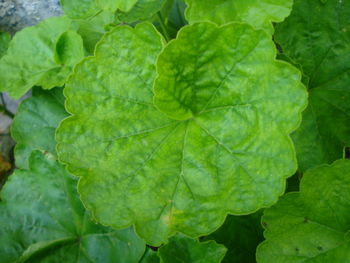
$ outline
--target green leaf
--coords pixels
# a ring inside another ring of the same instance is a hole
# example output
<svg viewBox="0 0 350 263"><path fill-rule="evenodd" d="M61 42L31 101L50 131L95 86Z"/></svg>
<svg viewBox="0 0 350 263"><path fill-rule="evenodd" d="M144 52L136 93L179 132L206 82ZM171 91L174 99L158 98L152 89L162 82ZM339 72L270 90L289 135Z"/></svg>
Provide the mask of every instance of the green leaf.
<svg viewBox="0 0 350 263"><path fill-rule="evenodd" d="M198 240L189 238L183 235L178 234L170 239L168 244L162 247L158 250L158 254L161 260L159 261L162 263L177 263L181 262L202 263L217 263L221 262L227 250L223 245L218 245L215 241L199 242Z"/></svg>
<svg viewBox="0 0 350 263"><path fill-rule="evenodd" d="M128 12L117 12L116 16L119 21L127 23L133 23L131 22L141 21L149 19L153 16L159 11L161 10L166 1L164 0L138 0L131 10Z"/></svg>
<svg viewBox="0 0 350 263"><path fill-rule="evenodd" d="M56 145L54 137L56 129L60 121L68 115L64 108L64 99L61 88L56 88L49 91L44 91L38 87L33 90L33 97L29 98L21 103L12 125L11 130L11 134L13 138L17 143L15 149L15 156L16 166L19 168L28 168L28 158L33 150L38 149L49 152L54 155L56 154Z"/></svg>
<svg viewBox="0 0 350 263"><path fill-rule="evenodd" d="M256 263L255 254L256 248L263 240L263 230L260 223L262 212L258 212L253 214L245 216L228 216L225 222L220 228L210 235L204 238L204 240L214 240L220 244L223 244L228 250L222 262L225 263Z"/></svg>
<svg viewBox="0 0 350 263"><path fill-rule="evenodd" d="M119 10L123 12L129 12L138 0L77 0L71 1L73 0L60 0L63 9L65 14L71 18L76 19L84 19L92 17L96 15L100 12L105 11L115 12L115 11Z"/></svg>
<svg viewBox="0 0 350 263"><path fill-rule="evenodd" d="M102 9L110 11L116 11L117 9L123 11L123 12L127 12L131 10L132 8L139 0L96 0L98 4Z"/></svg>
<svg viewBox="0 0 350 263"><path fill-rule="evenodd" d="M87 19L81 20L77 20L73 21L78 25L77 33L82 37L84 42L84 46L87 52L92 55L94 51L96 44L108 30L107 27L114 22L114 13L106 11L104 11L93 17Z"/></svg>
<svg viewBox="0 0 350 263"><path fill-rule="evenodd" d="M281 198L279 202L274 206L266 210L262 220L265 230L264 235L266 239L258 248L257 253L257 262L262 263L280 262L287 263L298 263L306 262L310 263L333 262L349 262L350 256L350 242L347 238L350 227L350 160L340 160L330 165L324 165L306 172L302 180L300 192L289 193Z"/></svg>
<svg viewBox="0 0 350 263"><path fill-rule="evenodd" d="M146 251L143 256L140 262L141 263L160 263L160 260L157 254L158 253L149 248L147 248Z"/></svg>
<svg viewBox="0 0 350 263"><path fill-rule="evenodd" d="M5 54L8 48L9 44L11 40L11 36L10 34L6 32L1 32L0 30L0 58Z"/></svg>
<svg viewBox="0 0 350 263"><path fill-rule="evenodd" d="M165 5L162 11L161 10L162 17L166 17L164 18L167 28L167 30L171 38L176 38L177 33L181 28L182 27L188 24L185 18L184 11L185 13L186 5L184 1L185 0L174 0L171 6L170 7Z"/></svg>
<svg viewBox="0 0 350 263"><path fill-rule="evenodd" d="M132 229L117 231L98 225L91 221L88 213L84 210L76 191L76 179L67 174L64 166L60 165L50 154L44 154L35 150L30 157L30 170L16 170L14 174L10 176L1 193L0 214L0 248L1 262L5 263L16 262L34 262L41 263L64 262L69 263L82 262L107 263L128 262L133 263L138 262L144 252L145 247L144 242L135 235Z"/></svg>
<svg viewBox="0 0 350 263"><path fill-rule="evenodd" d="M74 65L77 61L83 57L84 57L83 42L83 41L80 35L75 32L75 31L70 30L65 32L64 32L59 38L56 43L56 45L54 51L55 62L58 64L65 65Z"/></svg>
<svg viewBox="0 0 350 263"><path fill-rule="evenodd" d="M275 48L270 36L263 31L257 31L245 24L230 24L219 28L211 23L200 23L182 28L177 39L168 44L158 58L158 77L155 83L155 102L160 111L154 106L152 89L156 74L155 65L159 52L163 49L161 37L150 24L144 23L137 26L134 30L125 26L117 28L100 42L93 57L87 59L77 66L65 89L67 110L73 115L62 122L56 135L59 157L73 174L80 176L79 192L85 205L101 223L118 229L134 224L139 235L146 239L149 245L159 246L178 231L193 237L208 234L220 226L227 214L247 214L274 203L284 190L286 178L296 171L295 153L289 134L299 125L301 112L306 105L306 91L300 81L300 72L288 64L275 60Z"/></svg>
<svg viewBox="0 0 350 263"><path fill-rule="evenodd" d="M97 4L96 0L73 0L75 1L69 0L60 0L61 5L63 10L65 14L71 18L76 19L82 19L90 17L96 14L101 10Z"/></svg>
<svg viewBox="0 0 350 263"><path fill-rule="evenodd" d="M315 0L295 0L293 12L285 21L277 26L275 39L282 46L284 53L296 63L301 65L305 75L309 77L308 85L309 91L309 107L304 113L302 125L292 136L295 143L300 168L301 172L324 163L330 163L335 160L343 157L345 146L350 146L350 90L349 86L350 76L350 48L349 44L350 38L350 2L334 0L325 1Z"/></svg>
<svg viewBox="0 0 350 263"><path fill-rule="evenodd" d="M6 91L14 98L18 98L25 94L29 89L36 85L41 86L45 89L50 89L56 86L62 86L65 82L75 64L83 58L83 47L82 42L77 35L72 36L73 33L64 34L71 29L71 21L64 17L55 17L46 20L35 26L26 28L16 34L10 44L8 51L0 60L0 91ZM65 55L61 54L65 59L66 64L58 63L55 53L58 48L63 48ZM69 53L69 58L66 57Z"/></svg>
<svg viewBox="0 0 350 263"><path fill-rule="evenodd" d="M271 33L273 32L272 22L281 22L289 15L292 9L293 0L246 0L242 1L240 0L213 0L209 1L197 0L185 0L188 6L186 10L186 17L190 24L200 21L207 20L214 22L220 25L235 21L248 23L257 28L266 30Z"/></svg>

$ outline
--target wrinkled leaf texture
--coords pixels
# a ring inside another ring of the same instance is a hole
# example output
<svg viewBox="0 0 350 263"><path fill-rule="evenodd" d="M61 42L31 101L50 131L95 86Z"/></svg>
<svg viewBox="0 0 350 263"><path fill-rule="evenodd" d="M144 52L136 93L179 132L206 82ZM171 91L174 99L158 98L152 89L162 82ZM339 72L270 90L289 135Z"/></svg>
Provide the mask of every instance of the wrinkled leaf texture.
<svg viewBox="0 0 350 263"><path fill-rule="evenodd" d="M306 262L310 263L337 262L347 263L350 259L350 240L349 236L350 224L350 160L339 160L330 165L324 165L307 171L302 179L300 192L289 193L282 197L277 204L272 207L265 210L262 220L265 230L264 235L266 239L258 248L257 253L257 259L258 263L282 262L289 263L297 263Z"/></svg>
<svg viewBox="0 0 350 263"><path fill-rule="evenodd" d="M303 116L301 127L292 135L295 143L300 170L303 171L324 163L330 163L344 156L344 146L350 146L350 89L349 85L350 77L350 19L350 2L335 0L322 1L316 0L295 0L294 7L291 15L282 23L277 25L275 39L282 46L284 54L297 64L308 78L305 81L308 86L309 94L309 105Z"/></svg>
<svg viewBox="0 0 350 263"><path fill-rule="evenodd" d="M70 263L80 262L85 263L109 263L126 262L134 263L141 259L145 249L144 241L137 237L131 228L119 231L98 225L90 220L89 214L83 207L76 191L76 179L66 173L65 167L58 163L51 154L44 154L35 150L30 157L30 170L17 170L9 178L1 192L0 213L0 254L2 263L18 262L57 263L65 262Z"/></svg>
<svg viewBox="0 0 350 263"><path fill-rule="evenodd" d="M188 6L186 10L186 17L190 24L195 22L208 20L216 23L220 25L228 23L233 21L238 22L245 22L259 29L263 29L272 34L274 30L271 22L281 22L289 15L292 9L293 0L214 0L209 1L197 0L185 0Z"/></svg>
<svg viewBox="0 0 350 263"><path fill-rule="evenodd" d="M274 203L284 190L286 178L296 171L295 153L289 134L299 125L301 112L306 106L306 92L300 81L300 73L287 63L275 60L276 53L274 45L269 35L263 31L257 31L247 24L230 24L222 27L206 22L184 27L180 32L177 39L169 43L162 52L164 43L157 31L148 23L138 24L135 29L125 26L118 27L104 37L97 47L94 57L87 58L77 66L65 89L67 111L73 115L62 122L56 135L59 157L73 174L80 176L79 191L85 205L99 222L120 229L134 224L137 232L151 245L159 246L178 231L193 237L208 234L220 226L228 213L237 214L246 214ZM155 99L152 90L156 72L156 60L161 50L157 65L158 75L155 85Z"/></svg>

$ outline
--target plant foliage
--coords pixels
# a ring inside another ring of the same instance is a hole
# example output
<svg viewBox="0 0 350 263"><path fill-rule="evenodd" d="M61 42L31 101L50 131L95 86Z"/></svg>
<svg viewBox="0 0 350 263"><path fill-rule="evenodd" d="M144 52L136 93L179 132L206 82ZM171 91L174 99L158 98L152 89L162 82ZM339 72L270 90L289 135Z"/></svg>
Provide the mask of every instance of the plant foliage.
<svg viewBox="0 0 350 263"><path fill-rule="evenodd" d="M63 166L56 161L54 157L49 154L44 154L35 150L30 157L30 170L17 170L10 178L2 190L0 208L0 240L2 245L0 249L1 261L5 263L10 262L22 262L26 261L37 262L135 262L142 257L144 249L144 242L134 234L132 229L117 231L95 224L90 218L89 213L83 208L76 191L76 179L67 174Z"/></svg>
<svg viewBox="0 0 350 263"><path fill-rule="evenodd" d="M300 128L293 135L296 147L299 166L302 171L324 163L330 163L344 156L344 146L350 146L350 91L349 87L350 75L350 48L349 44L350 36L350 2L331 0L327 1L311 0L306 1L300 0L295 0L293 12L284 23L277 26L275 38L282 47L285 54L291 58L294 63L298 64L307 77L305 81L309 91L309 108L304 112L303 121Z"/></svg>
<svg viewBox="0 0 350 263"><path fill-rule="evenodd" d="M13 155L8 158L0 152L0 172L2 177L10 175L0 192L0 261L5 263L26 262L201 263L302 263L349 263L350 218L349 189L350 161L346 160L350 151L350 70L350 2L346 0L107 0L60 0L64 14L24 29L13 35L0 31L0 101L1 121L13 118L11 136L16 142ZM21 103L14 118L4 91L16 100L29 91L31 96ZM0 130L0 146L10 135Z"/></svg>
<svg viewBox="0 0 350 263"><path fill-rule="evenodd" d="M48 152L53 155L56 155L56 145L54 137L56 129L61 120L62 120L68 115L65 110L64 105L64 99L61 88L56 88L46 92L39 88L35 88L32 93L33 96L25 101L21 104L15 117L11 129L12 138L17 142L15 149L16 159L16 166L19 168L28 168L28 160L30 155L33 150L40 150Z"/></svg>
<svg viewBox="0 0 350 263"><path fill-rule="evenodd" d="M63 86L75 63L82 59L84 55L83 44L81 37L72 29L72 22L68 19L64 17L55 17L44 21L34 27L29 27L16 34L11 42L7 51L0 61L0 72L7 72L0 75L0 91L8 91L10 95L15 98L19 98L32 87L35 85L40 86L44 89L50 89L56 86Z"/></svg>
<svg viewBox="0 0 350 263"><path fill-rule="evenodd" d="M156 58L162 48L162 39L150 24L140 24L134 29L127 27L118 27L101 41L95 51L95 57L89 58L77 66L66 87L67 110L74 115L62 123L57 134L59 156L73 174L81 176L79 188L83 201L101 223L119 228L134 224L138 233L152 245L160 245L178 230L194 237L211 232L220 225L228 212L236 214L248 213L273 203L284 190L284 178L294 173L296 169L292 144L288 135L300 123L300 112L305 108L306 94L297 71L291 65L274 60L275 50L272 42L267 34L242 24L232 24L222 27L209 23L201 23L182 28L177 38L162 51L157 62L158 76L155 82L153 97L152 86L156 73ZM236 44L224 46L227 38ZM128 52L130 45L134 46L132 54ZM82 159L80 152L86 152L86 158ZM255 76L247 77L253 69ZM205 78L210 71L211 79ZM109 206L105 200L110 200Z"/></svg>
<svg viewBox="0 0 350 263"><path fill-rule="evenodd" d="M186 17L190 23L206 20L212 21L220 25L234 21L245 22L257 28L266 30L269 32L273 32L273 27L271 22L281 22L289 15L292 8L293 0L248 0L244 1L230 0L215 0L211 1L193 0L185 0L188 6L186 13Z"/></svg>
<svg viewBox="0 0 350 263"><path fill-rule="evenodd" d="M321 262L347 262L350 257L350 241L349 237L350 221L350 193L349 189L350 181L350 160L339 160L331 165L324 165L306 172L301 182L301 187L300 192L295 192L289 193L282 197L276 205L266 210L262 220L265 229L264 233L266 240L259 246L257 256L258 262L264 263L271 262L284 262L289 263L308 262L312 263Z"/></svg>

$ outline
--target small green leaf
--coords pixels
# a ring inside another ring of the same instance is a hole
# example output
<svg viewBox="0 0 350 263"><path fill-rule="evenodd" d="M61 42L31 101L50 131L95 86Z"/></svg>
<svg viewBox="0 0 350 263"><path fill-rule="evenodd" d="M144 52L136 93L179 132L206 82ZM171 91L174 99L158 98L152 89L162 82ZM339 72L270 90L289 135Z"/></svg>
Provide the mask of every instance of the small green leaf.
<svg viewBox="0 0 350 263"><path fill-rule="evenodd" d="M138 0L131 10L128 11L130 12L117 12L116 16L119 21L129 23L146 20L151 18L153 16L159 11L161 10L166 1L164 0Z"/></svg>
<svg viewBox="0 0 350 263"><path fill-rule="evenodd" d="M9 44L11 40L11 36L10 34L6 32L1 32L0 30L0 58L5 54L8 48Z"/></svg>
<svg viewBox="0 0 350 263"><path fill-rule="evenodd" d="M96 2L96 0L60 0L61 5L63 10L65 14L71 18L76 19L84 19L92 16L96 14L100 9Z"/></svg>
<svg viewBox="0 0 350 263"><path fill-rule="evenodd" d="M65 89L67 110L73 115L61 123L56 135L59 157L73 174L80 176L79 191L85 205L101 223L117 228L122 228L134 224L137 232L151 245L158 246L178 231L193 237L208 234L220 226L228 213L237 214L251 213L262 207L272 205L284 190L286 177L291 176L297 168L294 149L289 134L299 125L301 112L305 107L307 94L300 80L300 72L288 64L275 60L276 50L270 36L263 31L256 31L251 26L239 23L218 27L212 23L200 23L182 28L177 39L169 43L162 52L163 40L151 24L143 23L132 29L126 26L118 27L100 41L93 57L88 58L77 66ZM167 114L159 111L154 105L153 85L156 75L156 59L162 50L157 63L158 77L154 86L156 106Z"/></svg>
<svg viewBox="0 0 350 263"><path fill-rule="evenodd" d="M161 11L162 18L164 17L165 24L169 35L172 38L176 38L177 32L184 26L188 24L185 18L185 14L186 5L184 1L185 0L176 0L172 1L169 1L164 7Z"/></svg>
<svg viewBox="0 0 350 263"><path fill-rule="evenodd" d="M258 212L253 214L245 216L228 216L225 222L220 228L210 235L205 237L204 240L215 240L217 243L225 245L228 250L222 262L225 263L256 263L255 254L256 248L259 243L263 241L263 230L260 223L262 212Z"/></svg>
<svg viewBox="0 0 350 263"><path fill-rule="evenodd" d="M83 40L82 40L81 36L74 31L70 30L65 32L64 32L59 38L56 43L56 45L54 51L55 60L57 64L66 65L73 65L84 56Z"/></svg>
<svg viewBox="0 0 350 263"><path fill-rule="evenodd" d="M350 38L350 2L335 0L322 1L318 0L295 0L294 7L291 15L282 23L277 25L275 39L282 47L285 54L301 67L305 74L309 79L308 83L309 93L309 107L304 113L303 120L301 126L292 136L295 143L300 171L325 163L330 163L337 159L342 158L344 154L344 146L350 146L350 88L349 84L350 78L350 48L349 44Z"/></svg>
<svg viewBox="0 0 350 263"><path fill-rule="evenodd" d="M73 54L73 57L66 59L67 64L63 65L55 60L55 48L58 41L63 34L71 29L71 21L64 17L55 17L46 20L35 26L26 28L16 34L11 41L7 53L0 59L0 91L7 91L13 98L18 98L25 94L29 89L36 85L41 86L45 89L50 89L56 86L63 86L74 65L83 58L81 48L77 45L82 45L81 41L74 41L74 50L66 50L65 53ZM70 48L70 46L65 47Z"/></svg>
<svg viewBox="0 0 350 263"><path fill-rule="evenodd" d="M199 242L199 241L195 239L189 238L183 235L178 234L169 240L169 243L159 249L158 254L161 260L159 261L162 263L177 263L181 262L202 263L220 263L225 255L227 249L222 245L218 244L214 241Z"/></svg>
<svg viewBox="0 0 350 263"><path fill-rule="evenodd" d="M96 15L100 12L105 11L114 12L118 10L124 12L128 12L131 10L138 0L73 0L75 1L69 0L60 0L63 9L65 14L71 18L76 19L83 19L90 18ZM149 0L147 1L153 1Z"/></svg>
<svg viewBox="0 0 350 263"><path fill-rule="evenodd" d="M11 130L11 134L13 138L17 143L15 149L15 156L16 166L19 168L28 168L28 158L33 150L38 149L48 152L55 155L56 153L55 147L56 145L54 137L55 131L60 121L68 115L64 108L64 99L61 88L56 88L49 91L44 91L39 88L35 88L33 91L33 97L29 98L21 103L12 125Z"/></svg>
<svg viewBox="0 0 350 263"><path fill-rule="evenodd" d="M157 254L158 253L149 248L147 248L146 251L143 256L140 262L141 263L160 263L160 259Z"/></svg>
<svg viewBox="0 0 350 263"><path fill-rule="evenodd" d="M78 34L83 38L84 46L86 50L89 54L93 55L94 50L97 42L101 39L104 34L108 31L106 27L110 24L114 22L114 13L106 11L104 11L93 17L87 19L81 20L77 20L73 21L77 24L78 29L77 30Z"/></svg>
<svg viewBox="0 0 350 263"><path fill-rule="evenodd" d="M294 263L309 262L307 263L349 262L350 256L350 243L348 237L348 232L350 228L350 160L340 160L330 165L324 165L306 172L302 180L300 192L289 193L282 197L277 204L270 208L265 210L262 222L265 229L264 235L266 239L258 248L257 253L257 259L258 263L269 263L273 262Z"/></svg>
<svg viewBox="0 0 350 263"><path fill-rule="evenodd" d="M188 7L186 11L186 17L190 24L200 21L208 20L216 23L220 25L235 21L248 23L257 28L266 30L271 33L273 32L272 22L281 22L289 15L292 9L293 0L217 0L205 1L201 0L186 0Z"/></svg>
<svg viewBox="0 0 350 263"><path fill-rule="evenodd" d="M124 12L129 12L132 8L138 1L139 0L95 0L100 7L105 10L111 11L113 12L117 10L120 10Z"/></svg>
<svg viewBox="0 0 350 263"><path fill-rule="evenodd" d="M0 212L0 254L2 263L23 262L50 263L55 262L73 263L78 262L105 263L134 263L139 261L144 252L145 246L144 242L135 235L132 229L117 231L98 225L91 221L90 217L81 204L76 189L76 179L67 174L65 167L58 163L52 155L34 151L30 158L30 170L17 170L10 176L1 193Z"/></svg>

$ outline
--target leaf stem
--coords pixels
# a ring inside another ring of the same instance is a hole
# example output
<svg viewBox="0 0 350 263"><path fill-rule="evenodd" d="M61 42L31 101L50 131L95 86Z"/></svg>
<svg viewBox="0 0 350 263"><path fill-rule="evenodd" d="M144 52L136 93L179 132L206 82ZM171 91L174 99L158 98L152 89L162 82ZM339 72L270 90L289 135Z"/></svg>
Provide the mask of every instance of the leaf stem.
<svg viewBox="0 0 350 263"><path fill-rule="evenodd" d="M158 13L157 11L157 16L158 16L161 29L164 36L167 42L169 42L171 38L170 37L168 33L167 29L162 16L160 10Z"/></svg>

